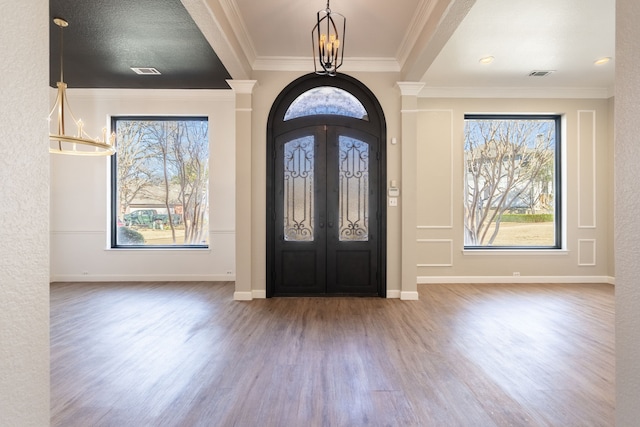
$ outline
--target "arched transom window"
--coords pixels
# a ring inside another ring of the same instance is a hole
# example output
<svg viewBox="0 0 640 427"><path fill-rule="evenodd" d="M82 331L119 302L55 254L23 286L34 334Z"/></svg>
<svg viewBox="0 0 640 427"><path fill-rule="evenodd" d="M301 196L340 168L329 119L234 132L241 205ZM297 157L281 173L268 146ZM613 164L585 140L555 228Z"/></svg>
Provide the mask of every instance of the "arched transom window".
<svg viewBox="0 0 640 427"><path fill-rule="evenodd" d="M369 121L366 109L358 99L350 93L340 88L328 86L321 86L309 90L301 94L291 103L284 116L284 121L306 116L319 115L339 115Z"/></svg>

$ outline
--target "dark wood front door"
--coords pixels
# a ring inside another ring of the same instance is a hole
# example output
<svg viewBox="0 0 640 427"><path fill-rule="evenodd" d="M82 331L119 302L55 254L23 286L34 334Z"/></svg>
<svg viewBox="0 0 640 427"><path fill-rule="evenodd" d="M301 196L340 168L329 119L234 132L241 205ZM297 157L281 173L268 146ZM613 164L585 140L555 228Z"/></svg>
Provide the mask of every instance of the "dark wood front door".
<svg viewBox="0 0 640 427"><path fill-rule="evenodd" d="M386 128L382 109L374 95L359 81L347 75L321 76L310 74L299 78L287 86L276 99L269 114L267 129L267 177L266 181L267 213L267 261L267 296L328 295L353 295L386 296L386 208L385 204L386 158Z"/></svg>
<svg viewBox="0 0 640 427"><path fill-rule="evenodd" d="M277 137L275 147L275 194L274 295L346 294L351 295L378 295L378 233L379 199L378 195L379 143L376 137L360 130L341 125L316 125L293 130Z"/></svg>

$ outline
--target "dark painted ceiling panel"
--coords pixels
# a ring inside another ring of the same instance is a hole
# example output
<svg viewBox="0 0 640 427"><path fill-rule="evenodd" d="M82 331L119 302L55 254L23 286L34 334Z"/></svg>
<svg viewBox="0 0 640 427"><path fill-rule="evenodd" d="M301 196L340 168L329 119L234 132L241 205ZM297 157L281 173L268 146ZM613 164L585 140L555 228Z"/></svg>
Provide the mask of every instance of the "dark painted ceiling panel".
<svg viewBox="0 0 640 427"><path fill-rule="evenodd" d="M70 88L138 88L161 89L228 89L227 79L232 78L179 0L50 0L50 83L53 88L60 77L60 28L52 22L54 17L62 17L70 23L64 30L64 79ZM162 75L137 75L130 67L155 67Z"/></svg>

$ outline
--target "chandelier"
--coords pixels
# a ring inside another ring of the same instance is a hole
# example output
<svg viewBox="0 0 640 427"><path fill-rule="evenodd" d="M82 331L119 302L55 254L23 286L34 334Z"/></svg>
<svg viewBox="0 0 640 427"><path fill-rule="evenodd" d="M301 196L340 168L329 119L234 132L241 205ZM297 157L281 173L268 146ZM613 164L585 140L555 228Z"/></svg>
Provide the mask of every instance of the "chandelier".
<svg viewBox="0 0 640 427"><path fill-rule="evenodd" d="M312 43L315 73L321 75L335 76L338 68L342 65L343 59L345 28L346 30L346 18L341 14L332 12L328 1L325 9L317 12L317 22L312 31Z"/></svg>
<svg viewBox="0 0 640 427"><path fill-rule="evenodd" d="M49 149L50 153L91 156L107 156L115 153L115 133L112 133L107 140L107 130L103 127L101 137L93 138L84 131L84 124L81 119L76 119L69 107L66 91L67 85L64 81L63 76L63 29L68 26L68 22L61 18L54 18L54 23L60 27L60 81L57 82L57 97L52 109L48 116L50 125L50 145ZM75 127L76 134L67 134L65 128L65 123Z"/></svg>

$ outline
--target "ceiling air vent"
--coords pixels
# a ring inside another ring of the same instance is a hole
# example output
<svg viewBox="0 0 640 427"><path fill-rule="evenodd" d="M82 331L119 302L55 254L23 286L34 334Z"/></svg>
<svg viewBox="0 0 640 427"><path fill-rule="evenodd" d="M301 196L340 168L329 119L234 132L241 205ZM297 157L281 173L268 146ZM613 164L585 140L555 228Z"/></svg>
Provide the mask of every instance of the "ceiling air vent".
<svg viewBox="0 0 640 427"><path fill-rule="evenodd" d="M555 71L553 70L534 70L528 74L528 76L533 77L543 77L548 75Z"/></svg>
<svg viewBox="0 0 640 427"><path fill-rule="evenodd" d="M160 75L161 73L156 69L152 67L131 67L131 68L136 74L143 75Z"/></svg>

